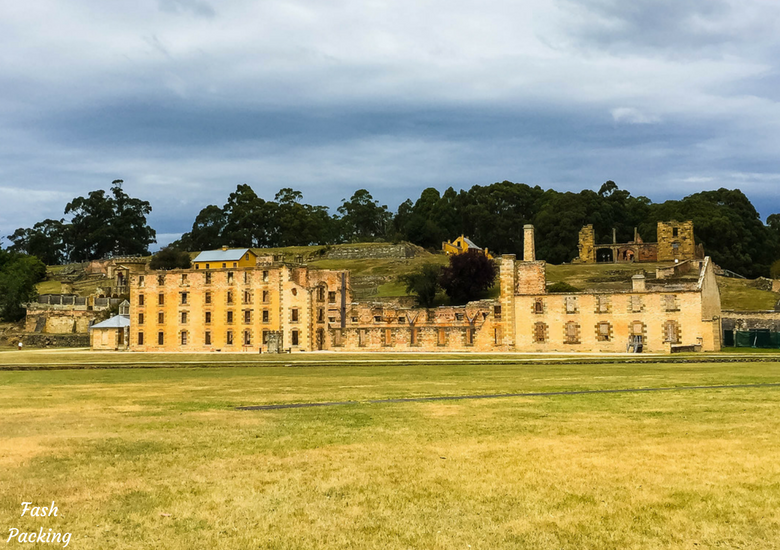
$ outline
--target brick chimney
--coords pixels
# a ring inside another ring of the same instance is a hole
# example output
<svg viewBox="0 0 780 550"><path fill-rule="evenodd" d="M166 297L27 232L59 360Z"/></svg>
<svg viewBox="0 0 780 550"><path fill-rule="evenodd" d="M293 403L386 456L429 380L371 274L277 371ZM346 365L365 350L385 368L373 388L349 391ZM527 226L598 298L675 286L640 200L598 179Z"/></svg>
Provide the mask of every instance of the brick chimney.
<svg viewBox="0 0 780 550"><path fill-rule="evenodd" d="M535 261L535 249L534 226L530 224L526 224L524 227L524 241L523 260L527 262Z"/></svg>
<svg viewBox="0 0 780 550"><path fill-rule="evenodd" d="M632 279L632 292L646 292L646 282L644 274L640 273L633 276Z"/></svg>

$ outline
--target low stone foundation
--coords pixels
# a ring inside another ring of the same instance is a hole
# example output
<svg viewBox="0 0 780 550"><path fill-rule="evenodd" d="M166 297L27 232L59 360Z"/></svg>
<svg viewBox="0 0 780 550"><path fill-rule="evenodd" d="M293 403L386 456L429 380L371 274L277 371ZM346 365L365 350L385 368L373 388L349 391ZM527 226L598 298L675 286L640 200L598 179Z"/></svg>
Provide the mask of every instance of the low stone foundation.
<svg viewBox="0 0 780 550"><path fill-rule="evenodd" d="M13 345L17 345L20 339L24 347L41 348L59 348L57 347L71 348L90 347L90 340L88 334L24 334L8 340Z"/></svg>
<svg viewBox="0 0 780 550"><path fill-rule="evenodd" d="M422 248L408 243L398 244L391 244L387 244L371 246L356 246L342 245L334 246L325 256L328 260L337 259L369 259L392 258L405 259L415 257L423 252Z"/></svg>

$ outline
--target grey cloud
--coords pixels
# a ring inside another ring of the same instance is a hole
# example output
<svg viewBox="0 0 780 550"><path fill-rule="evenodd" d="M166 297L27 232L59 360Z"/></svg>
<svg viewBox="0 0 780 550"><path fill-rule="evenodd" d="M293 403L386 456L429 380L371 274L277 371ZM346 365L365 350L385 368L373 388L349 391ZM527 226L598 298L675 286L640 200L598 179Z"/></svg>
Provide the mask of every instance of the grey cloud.
<svg viewBox="0 0 780 550"><path fill-rule="evenodd" d="M198 16L212 18L216 16L216 12L211 5L206 2L198 0L159 0L159 6L161 11L171 13L181 13L188 12Z"/></svg>
<svg viewBox="0 0 780 550"><path fill-rule="evenodd" d="M219 6L219 25L211 24L216 10L200 0L162 0L159 4L131 3L118 7L93 0L44 1L46 16L0 8L0 67L0 190L6 207L0 211L0 235L47 217L60 217L66 200L124 178L127 192L153 202L152 225L166 238L188 230L197 211L209 203L221 204L238 183L248 183L267 198L284 185L302 189L307 201L335 207L356 188L365 187L392 209L427 186L464 188L506 179L565 190L595 189L607 179L654 200L679 197L706 188L743 187L764 214L780 211L777 189L780 166L774 146L780 139L776 27L778 8L767 2L639 1L567 0L556 9L543 0L500 0L481 7L459 0L368 5L360 0L305 2L235 0Z"/></svg>
<svg viewBox="0 0 780 550"><path fill-rule="evenodd" d="M749 5L755 2L732 2L721 0L561 0L561 5L576 16L575 33L588 44L607 49L616 54L630 55L645 50L662 51L672 57L687 58L711 55L718 57L732 44L743 44L755 40L757 34L770 39L777 30L771 20L777 21L779 10L767 4L760 10L751 10Z"/></svg>

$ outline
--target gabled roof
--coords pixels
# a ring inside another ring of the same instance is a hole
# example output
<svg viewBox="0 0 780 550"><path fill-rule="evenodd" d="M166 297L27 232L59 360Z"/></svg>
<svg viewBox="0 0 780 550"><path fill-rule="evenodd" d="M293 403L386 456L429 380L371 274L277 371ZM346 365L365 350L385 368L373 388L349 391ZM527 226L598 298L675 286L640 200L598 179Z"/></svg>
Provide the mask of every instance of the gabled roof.
<svg viewBox="0 0 780 550"><path fill-rule="evenodd" d="M463 240L468 246L469 249L482 250L482 248L478 246L472 241L467 237L464 237Z"/></svg>
<svg viewBox="0 0 780 550"><path fill-rule="evenodd" d="M250 249L246 248L242 249L229 249L225 250L221 249L201 252L193 261L196 262L217 262L238 261L242 259L245 254L249 252L253 254Z"/></svg>
<svg viewBox="0 0 780 550"><path fill-rule="evenodd" d="M97 328L124 328L130 326L130 320L128 316L117 315L97 324L96 324L91 327L92 329Z"/></svg>

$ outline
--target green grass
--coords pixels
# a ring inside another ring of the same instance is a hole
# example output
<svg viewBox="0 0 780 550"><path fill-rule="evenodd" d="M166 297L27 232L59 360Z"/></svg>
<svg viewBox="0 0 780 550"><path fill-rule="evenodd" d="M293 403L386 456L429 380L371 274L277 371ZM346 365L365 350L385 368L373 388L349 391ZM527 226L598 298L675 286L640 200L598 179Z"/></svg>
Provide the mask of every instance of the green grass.
<svg viewBox="0 0 780 550"><path fill-rule="evenodd" d="M780 349L753 348L737 347L724 347L721 349L721 353L728 354L732 353L741 354L776 354L780 355Z"/></svg>
<svg viewBox="0 0 780 550"><path fill-rule="evenodd" d="M51 279L53 280L46 280L36 285L36 289L39 294L58 294L62 293L62 285L60 281Z"/></svg>
<svg viewBox="0 0 780 550"><path fill-rule="evenodd" d="M746 311L763 310L773 310L775 305L780 299L780 294L762 290L751 286L752 280L719 277L718 282L721 293L722 309Z"/></svg>
<svg viewBox="0 0 780 550"><path fill-rule="evenodd" d="M369 404L366 400L395 397L745 383L780 382L780 363L552 365L486 364L459 359L444 364L350 365L335 359L325 366L0 372L0 488L0 524L37 531L40 526L74 533L71 547L119 549L374 548L527 548L531 549L776 548L780 543L780 389L770 387L625 394L598 394L414 403ZM240 405L314 401L357 401L345 406L267 411L238 411ZM61 517L36 520L19 517L23 500L47 505L55 499Z"/></svg>

